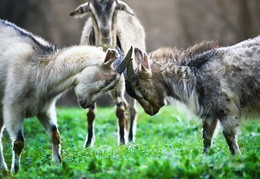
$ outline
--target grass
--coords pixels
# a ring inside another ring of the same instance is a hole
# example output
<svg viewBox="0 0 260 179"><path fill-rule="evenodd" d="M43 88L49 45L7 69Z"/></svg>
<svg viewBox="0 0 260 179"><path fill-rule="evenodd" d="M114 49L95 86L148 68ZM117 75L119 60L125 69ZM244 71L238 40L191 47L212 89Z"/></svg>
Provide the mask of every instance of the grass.
<svg viewBox="0 0 260 179"><path fill-rule="evenodd" d="M98 113L95 125L96 141L95 146L90 148L85 149L84 146L87 124L85 115L86 111L75 108L60 108L57 110L58 116L58 122L61 135L62 145L62 164L57 166L51 162L51 143L48 135L36 118L26 120L24 125L25 145L21 158L21 170L16 174L4 174L0 173L0 178L96 178L260 178L260 130L259 119L253 120L243 121L241 125L241 131L238 138L242 155L232 156L229 151L228 147L223 136L220 132L215 138L211 149L208 156L203 154L203 146L201 132L201 121L192 117L181 114L175 109L171 107L165 107L155 116L151 117L145 114L141 108L138 109L138 122L136 134L136 142L123 146L117 146L117 123L114 112L114 108L111 107L107 108L98 108ZM3 140L4 155L9 168L11 164L11 143L7 133L5 130Z"/></svg>

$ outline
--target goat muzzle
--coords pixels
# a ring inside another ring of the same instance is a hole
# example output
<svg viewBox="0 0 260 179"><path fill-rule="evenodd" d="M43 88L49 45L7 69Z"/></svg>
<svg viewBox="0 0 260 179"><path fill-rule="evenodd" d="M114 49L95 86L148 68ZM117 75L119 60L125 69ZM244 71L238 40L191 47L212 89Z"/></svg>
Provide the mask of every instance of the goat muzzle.
<svg viewBox="0 0 260 179"><path fill-rule="evenodd" d="M92 105L88 104L88 101L86 100L79 100L79 102L80 106L84 109L88 108Z"/></svg>
<svg viewBox="0 0 260 179"><path fill-rule="evenodd" d="M111 40L109 39L111 38L101 38L102 43L107 44L109 44Z"/></svg>

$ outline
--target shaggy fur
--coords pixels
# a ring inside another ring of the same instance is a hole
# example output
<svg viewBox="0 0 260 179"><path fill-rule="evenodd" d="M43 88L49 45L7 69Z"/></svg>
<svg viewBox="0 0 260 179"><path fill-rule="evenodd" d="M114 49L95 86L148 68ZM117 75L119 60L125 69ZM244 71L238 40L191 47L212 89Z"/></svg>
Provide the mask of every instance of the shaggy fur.
<svg viewBox="0 0 260 179"><path fill-rule="evenodd" d="M127 4L122 1L116 0L103 0L99 1L95 0L88 0L88 2L79 6L78 8L69 15L74 16L80 16L90 14L90 16L87 20L83 29L80 43L89 45L100 46L105 50L110 47L113 48L117 45L122 49L123 53L127 51L131 46L135 46L145 51L145 32L137 17L133 15L133 11ZM124 79L122 77L116 88L110 91L110 95L116 105L116 114L118 121L119 128L118 129L118 140L119 144L123 144L127 143L127 140L134 141L136 122L136 103L134 99L130 98L130 104L128 105L124 97L125 89ZM87 115L88 117L88 133L85 143L86 147L94 144L95 137L94 132L94 122L96 114L95 103L89 110ZM129 108L129 121L127 115L127 111ZM128 129L128 139L126 138Z"/></svg>
<svg viewBox="0 0 260 179"><path fill-rule="evenodd" d="M240 153L236 137L238 127L242 118L259 116L260 108L260 37L247 40L235 45L228 47L218 48L210 42L205 42L183 51L176 49L163 48L151 53L149 57L136 48L135 53L137 60L137 68L133 70L130 63L126 73L127 78L126 82L127 92L138 100L148 114L153 115L157 113L161 107L166 104L166 97L170 97L185 104L198 116L203 120L203 128L204 150L207 153L210 147L213 134L218 120L219 120L223 128L223 132L230 149L233 154Z"/></svg>
<svg viewBox="0 0 260 179"><path fill-rule="evenodd" d="M112 64L119 54L114 50L108 50L106 54L101 50L95 47L85 46L76 46L62 49L58 49L53 45L15 25L6 21L0 20L0 88L1 111L0 120L0 139L4 128L5 127L9 133L13 143L13 153L12 172L18 172L20 157L24 145L23 128L24 118L36 116L48 132L52 141L53 147L53 160L57 162L61 162L60 153L60 138L57 123L55 105L57 98L69 88L74 87L79 104L84 108L89 106L100 96L115 86L118 82L120 78L120 74L116 72ZM7 167L3 155L2 144L0 144L0 168L7 171Z"/></svg>

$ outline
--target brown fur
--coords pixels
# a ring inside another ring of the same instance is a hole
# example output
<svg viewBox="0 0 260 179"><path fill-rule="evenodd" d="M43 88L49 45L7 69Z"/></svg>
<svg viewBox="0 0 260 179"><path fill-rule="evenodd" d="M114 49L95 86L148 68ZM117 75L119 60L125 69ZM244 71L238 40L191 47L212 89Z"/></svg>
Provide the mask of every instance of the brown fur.
<svg viewBox="0 0 260 179"><path fill-rule="evenodd" d="M132 62L128 67L126 73L126 82L127 92L139 102L147 114L154 115L172 98L173 104L177 100L185 104L193 112L202 119L203 125L204 152L208 153L217 121L220 122L223 129L224 136L232 154L238 154L240 151L237 142L237 132L241 119L249 117L259 117L260 105L260 82L259 78L260 74L260 54L258 50L260 47L260 37L247 40L232 46L219 48L213 42L203 42L187 49L181 51L177 49L162 48L150 54L150 58L146 61L146 54L135 48L135 54L137 65L134 70ZM139 74L151 74L146 78L141 78Z"/></svg>
<svg viewBox="0 0 260 179"><path fill-rule="evenodd" d="M24 141L20 140L16 140L13 144L13 149L16 155L20 155L24 147Z"/></svg>
<svg viewBox="0 0 260 179"><path fill-rule="evenodd" d="M60 134L58 130L57 130L53 132L52 135L52 140L54 144L59 145L60 145L61 141L60 136Z"/></svg>
<svg viewBox="0 0 260 179"><path fill-rule="evenodd" d="M184 50L180 50L176 48L164 47L157 50L151 53L150 52L149 58L154 62L150 65L165 63L169 62L174 62L179 65L187 64L191 59L197 55L202 54L202 53L219 47L216 41L201 41L203 42L194 45Z"/></svg>

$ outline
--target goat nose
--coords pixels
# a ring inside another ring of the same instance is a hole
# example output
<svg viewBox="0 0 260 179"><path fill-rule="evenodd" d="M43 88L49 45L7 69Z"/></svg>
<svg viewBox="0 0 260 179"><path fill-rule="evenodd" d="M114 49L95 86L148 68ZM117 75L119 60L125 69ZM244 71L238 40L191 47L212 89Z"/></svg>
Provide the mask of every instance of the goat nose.
<svg viewBox="0 0 260 179"><path fill-rule="evenodd" d="M87 100L79 100L79 103L82 108L85 109L88 107L87 104Z"/></svg>
<svg viewBox="0 0 260 179"><path fill-rule="evenodd" d="M109 35L109 28L105 27L103 28L101 28L101 33L103 37L108 37Z"/></svg>

